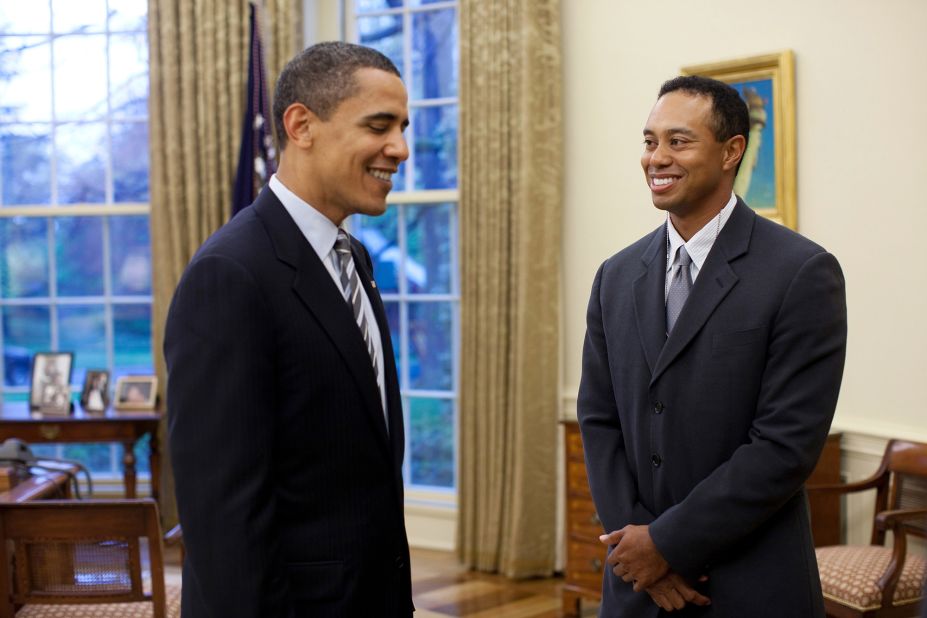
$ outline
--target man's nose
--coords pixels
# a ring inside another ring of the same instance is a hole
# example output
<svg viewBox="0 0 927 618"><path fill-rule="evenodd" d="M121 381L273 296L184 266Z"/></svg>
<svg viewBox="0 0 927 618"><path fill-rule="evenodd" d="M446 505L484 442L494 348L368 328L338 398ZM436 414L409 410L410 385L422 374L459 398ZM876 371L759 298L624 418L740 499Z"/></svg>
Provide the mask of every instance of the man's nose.
<svg viewBox="0 0 927 618"><path fill-rule="evenodd" d="M391 138L384 147L384 155L396 159L401 162L409 158L409 148L403 133L397 129L391 137Z"/></svg>
<svg viewBox="0 0 927 618"><path fill-rule="evenodd" d="M663 167L671 164L672 159L667 148L661 144L657 144L655 148L650 152L649 164L657 167Z"/></svg>

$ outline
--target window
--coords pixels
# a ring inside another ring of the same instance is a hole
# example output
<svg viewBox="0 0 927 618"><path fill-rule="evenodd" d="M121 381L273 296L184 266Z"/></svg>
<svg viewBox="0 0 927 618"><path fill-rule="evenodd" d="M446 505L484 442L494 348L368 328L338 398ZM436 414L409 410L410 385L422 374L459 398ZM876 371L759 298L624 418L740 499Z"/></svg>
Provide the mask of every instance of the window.
<svg viewBox="0 0 927 618"><path fill-rule="evenodd" d="M388 314L403 398L407 443L404 473L407 485L431 489L453 490L456 485L456 468L459 325L459 275L457 251L457 220L458 34L456 2L425 0L354 0L354 40L385 53L400 70L409 93L411 123L406 135L411 155L397 173L386 214L380 217L357 217L352 223L353 231L367 247L374 262L374 271Z"/></svg>
<svg viewBox="0 0 927 618"><path fill-rule="evenodd" d="M6 402L27 400L32 356L37 351L73 351L72 400L78 400L86 369L105 368L113 372L113 379L128 373L153 373L151 350L151 269L148 216L148 58L147 0L37 0L30 2L4 2L0 7L0 325L2 397ZM36 448L42 453L84 460L94 472L117 473L121 457L112 445L53 445ZM139 457L140 469L147 466L147 457Z"/></svg>

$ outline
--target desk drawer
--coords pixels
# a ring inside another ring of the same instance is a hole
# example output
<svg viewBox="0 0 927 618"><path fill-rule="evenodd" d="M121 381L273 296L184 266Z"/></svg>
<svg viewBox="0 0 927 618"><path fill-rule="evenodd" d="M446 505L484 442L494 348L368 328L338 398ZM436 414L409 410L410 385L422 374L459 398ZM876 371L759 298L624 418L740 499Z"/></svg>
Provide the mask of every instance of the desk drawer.
<svg viewBox="0 0 927 618"><path fill-rule="evenodd" d="M567 519L568 533L571 537L584 542L597 542L598 536L604 533L603 526L597 515L592 499L571 496L568 498L567 511L568 515Z"/></svg>
<svg viewBox="0 0 927 618"><path fill-rule="evenodd" d="M566 568L566 581L594 590L600 589L605 565L606 547L598 543L593 544L570 540L568 547L568 554Z"/></svg>

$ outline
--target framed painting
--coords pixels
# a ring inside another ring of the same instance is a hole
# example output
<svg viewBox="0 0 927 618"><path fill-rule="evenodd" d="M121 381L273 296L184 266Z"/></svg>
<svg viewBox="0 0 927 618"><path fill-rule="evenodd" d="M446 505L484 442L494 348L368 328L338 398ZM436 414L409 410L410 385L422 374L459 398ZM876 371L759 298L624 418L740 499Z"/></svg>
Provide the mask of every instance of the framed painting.
<svg viewBox="0 0 927 618"><path fill-rule="evenodd" d="M795 104L794 91L794 59L791 49L781 52L739 59L685 67L681 70L684 75L700 75L720 80L737 89L747 104L750 115L750 128L747 147L733 191L759 214L776 221L792 229L797 229Z"/></svg>

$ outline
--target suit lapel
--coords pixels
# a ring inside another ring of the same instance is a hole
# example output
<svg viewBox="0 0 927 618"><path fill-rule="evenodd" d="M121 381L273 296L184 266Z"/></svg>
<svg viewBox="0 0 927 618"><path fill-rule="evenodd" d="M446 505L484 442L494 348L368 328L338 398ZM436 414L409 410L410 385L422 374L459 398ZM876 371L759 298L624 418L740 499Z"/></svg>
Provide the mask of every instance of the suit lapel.
<svg viewBox="0 0 927 618"><path fill-rule="evenodd" d="M292 285L295 293L316 319L344 360L364 401L368 416L383 446L388 449L388 442L376 378L363 338L350 309L330 275L311 246L305 239L282 205L270 189L265 186L254 204L273 242L278 258L295 269Z"/></svg>
<svg viewBox="0 0 927 618"><path fill-rule="evenodd" d="M717 307L738 282L738 278L731 267L730 262L747 252L756 215L739 198L733 212L716 240L706 259L684 307L657 360L656 366L652 372L651 385L655 382L670 364L685 348L702 328Z"/></svg>
<svg viewBox="0 0 927 618"><path fill-rule="evenodd" d="M665 254L666 230L665 226L653 233L651 241L641 256L644 271L633 283L634 304L636 323L645 357L652 374L665 341L665 301L664 297L665 275Z"/></svg>

